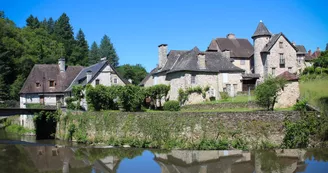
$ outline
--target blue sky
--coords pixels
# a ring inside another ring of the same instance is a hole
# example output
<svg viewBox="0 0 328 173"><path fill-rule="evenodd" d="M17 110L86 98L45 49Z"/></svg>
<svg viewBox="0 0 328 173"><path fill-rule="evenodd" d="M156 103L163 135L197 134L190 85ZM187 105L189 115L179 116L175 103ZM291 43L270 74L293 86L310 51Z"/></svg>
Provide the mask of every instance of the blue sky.
<svg viewBox="0 0 328 173"><path fill-rule="evenodd" d="M125 0L32 0L24 1L12 0L8 1L2 0L0 10L4 10L7 17L11 19L20 27L25 26L25 20L31 14L38 17L40 19L52 17L56 20L64 11L69 16L75 33L80 27L84 32L90 46L93 41L99 43L102 36L107 33L114 45L119 56L121 65L126 63L133 64L140 63L149 71L156 66L158 58L158 45L164 43L168 44L168 49L185 50L189 50L197 45L202 51L206 49L212 39L218 37L224 37L229 33L234 33L239 38L247 38L252 42L251 37L261 19L272 33L283 32L291 41L295 41L298 44L303 44L308 49L314 50L319 47L323 50L328 42L328 16L326 11L328 4L325 0L277 0L273 1L265 0L231 0L227 1L211 0L205 0L199 1L195 0L183 1L172 0L160 1L151 0L147 1Z"/></svg>

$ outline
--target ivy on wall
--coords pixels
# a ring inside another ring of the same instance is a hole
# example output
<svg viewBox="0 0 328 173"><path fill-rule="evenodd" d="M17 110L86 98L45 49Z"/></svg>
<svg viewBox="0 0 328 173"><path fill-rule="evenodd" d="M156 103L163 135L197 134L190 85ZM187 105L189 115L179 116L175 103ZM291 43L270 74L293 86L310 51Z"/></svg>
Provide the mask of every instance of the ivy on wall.
<svg viewBox="0 0 328 173"><path fill-rule="evenodd" d="M186 90L183 90L181 87L178 91L178 100L182 106L188 99L189 95L191 95L193 93L202 94L202 97L205 98L206 98L206 92L208 92L210 88L211 87L207 86L203 88L199 86L195 87L191 87Z"/></svg>

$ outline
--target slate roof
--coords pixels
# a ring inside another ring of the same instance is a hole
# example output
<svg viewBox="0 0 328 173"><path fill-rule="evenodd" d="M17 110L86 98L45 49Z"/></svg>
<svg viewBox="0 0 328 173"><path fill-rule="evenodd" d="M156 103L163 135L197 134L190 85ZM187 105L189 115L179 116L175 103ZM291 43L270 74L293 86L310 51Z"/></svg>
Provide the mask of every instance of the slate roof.
<svg viewBox="0 0 328 173"><path fill-rule="evenodd" d="M271 36L271 34L267 28L261 20L260 22L257 27L257 28L252 37L254 40L254 37L261 36Z"/></svg>
<svg viewBox="0 0 328 173"><path fill-rule="evenodd" d="M315 57L309 54L305 54L305 56L304 60L307 61L311 61L317 58L315 58Z"/></svg>
<svg viewBox="0 0 328 173"><path fill-rule="evenodd" d="M277 77L282 78L288 81L297 81L299 79L297 75L294 74L287 71L284 72L277 76Z"/></svg>
<svg viewBox="0 0 328 173"><path fill-rule="evenodd" d="M279 36L283 36L292 47L297 51L297 49L288 39L281 31L280 33L272 35L271 39L269 41L266 45L262 50L261 53L269 53L271 49L278 40L281 37Z"/></svg>
<svg viewBox="0 0 328 173"><path fill-rule="evenodd" d="M256 79L260 78L260 74L255 74L251 73L249 74L242 74L242 77L245 78L250 78L255 79L256 77Z"/></svg>
<svg viewBox="0 0 328 173"><path fill-rule="evenodd" d="M253 55L254 51L254 49L252 45L248 40L249 39L233 38L232 39L226 38L215 38L217 39L213 40L212 41L208 48L208 51L217 51L217 49L215 45L216 43L221 51L225 50L229 50L230 52L230 56L233 58L249 58Z"/></svg>
<svg viewBox="0 0 328 173"><path fill-rule="evenodd" d="M297 50L297 54L306 54L307 53L306 49L304 45L297 45L295 46Z"/></svg>
<svg viewBox="0 0 328 173"><path fill-rule="evenodd" d="M195 46L192 50L182 53L179 57L170 59L168 59L167 64L173 64L170 68L169 70L164 69L166 73L169 73L181 71L186 71L207 72L244 72L244 70L240 68L233 65L230 60L225 57L222 56L222 53L218 52L202 52L196 47ZM198 67L198 54L200 53L204 53L205 55L205 60L206 68L202 69ZM174 61L175 59L175 62L168 62L170 61ZM163 71L159 71L158 73L162 72Z"/></svg>
<svg viewBox="0 0 328 173"><path fill-rule="evenodd" d="M112 66L106 59L88 67L82 69L79 74L75 77L73 81L70 85L65 91L71 91L73 86L76 85L85 85L87 84L86 79L86 73L89 71L91 71L93 77L92 78L89 82L89 83L93 81L98 75L100 71L108 65L113 69L114 73L118 75L118 76L125 84L129 84L129 83L126 79L122 78L122 77Z"/></svg>
<svg viewBox="0 0 328 173"><path fill-rule="evenodd" d="M65 90L70 84L76 76L82 69L84 67L80 66L67 66L65 72L60 72L60 70L58 64L36 64L32 69L23 86L20 92L20 94L29 93L43 93L60 92L64 92ZM55 82L55 87L49 87L49 81L52 80ZM38 88L35 83L39 83L40 85Z"/></svg>

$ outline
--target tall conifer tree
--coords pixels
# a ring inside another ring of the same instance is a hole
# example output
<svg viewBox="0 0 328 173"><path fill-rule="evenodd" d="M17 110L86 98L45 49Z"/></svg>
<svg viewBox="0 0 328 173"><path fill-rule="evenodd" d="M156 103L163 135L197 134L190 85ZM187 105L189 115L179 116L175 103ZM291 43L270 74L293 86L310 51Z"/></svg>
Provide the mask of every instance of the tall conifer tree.
<svg viewBox="0 0 328 173"><path fill-rule="evenodd" d="M68 62L68 64L72 64L69 59L73 51L74 47L74 37L73 28L70 24L70 20L66 13L63 13L55 23L54 26L54 32L56 37L58 41L63 43L64 45L65 50L64 55Z"/></svg>
<svg viewBox="0 0 328 173"><path fill-rule="evenodd" d="M91 46L91 48L89 52L89 65L91 65L97 63L100 59L99 50L98 46L96 42L93 42Z"/></svg>
<svg viewBox="0 0 328 173"><path fill-rule="evenodd" d="M101 58L103 57L107 57L107 60L115 67L117 67L119 64L119 57L117 55L114 47L110 40L110 38L106 35L104 35L101 41L100 47L99 50L99 54Z"/></svg>

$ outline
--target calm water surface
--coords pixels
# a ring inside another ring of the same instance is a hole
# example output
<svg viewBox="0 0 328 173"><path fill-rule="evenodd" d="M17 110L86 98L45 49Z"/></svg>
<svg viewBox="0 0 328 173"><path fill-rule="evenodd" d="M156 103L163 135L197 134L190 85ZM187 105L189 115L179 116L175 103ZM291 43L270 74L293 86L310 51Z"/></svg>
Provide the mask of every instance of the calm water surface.
<svg viewBox="0 0 328 173"><path fill-rule="evenodd" d="M33 173L37 172L52 173L133 173L225 173L267 173L271 172L280 173L298 173L302 172L309 173L328 173L328 150L324 149L302 150L283 150L263 151L245 152L236 150L222 151L183 151L179 150L165 151L155 150L99 148L87 148L70 144L66 142L50 140L46 141L37 141L32 137L22 137L5 133L4 131L0 130L0 173ZM55 144L68 146L70 147L55 147Z"/></svg>

